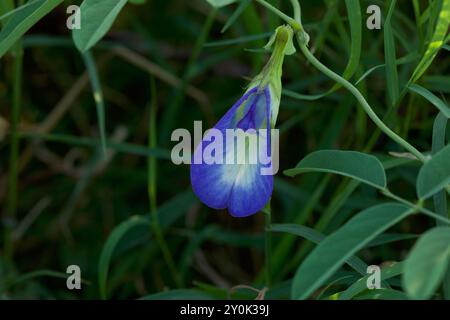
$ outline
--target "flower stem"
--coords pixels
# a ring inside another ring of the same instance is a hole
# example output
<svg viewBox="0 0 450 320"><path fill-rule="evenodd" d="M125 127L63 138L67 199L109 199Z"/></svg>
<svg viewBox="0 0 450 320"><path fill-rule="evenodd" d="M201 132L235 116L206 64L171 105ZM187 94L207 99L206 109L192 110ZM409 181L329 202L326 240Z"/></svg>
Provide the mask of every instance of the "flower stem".
<svg viewBox="0 0 450 320"><path fill-rule="evenodd" d="M271 232L271 208L270 201L266 206L263 211L265 215L265 279L266 287L270 289L271 283L271 253L272 249Z"/></svg>
<svg viewBox="0 0 450 320"><path fill-rule="evenodd" d="M425 156L414 147L386 126L373 110L364 97L356 87L348 81L331 70L320 62L309 50L307 46L308 45L309 37L302 27L301 20L301 8L298 0L290 0L293 7L295 19L288 16L279 10L263 0L255 0L259 3L277 15L290 24L296 34L296 37L301 50L309 62L313 65L320 71L347 89L357 100L361 105L367 114L381 130L393 140L402 146L411 153L419 160L424 163L427 160Z"/></svg>

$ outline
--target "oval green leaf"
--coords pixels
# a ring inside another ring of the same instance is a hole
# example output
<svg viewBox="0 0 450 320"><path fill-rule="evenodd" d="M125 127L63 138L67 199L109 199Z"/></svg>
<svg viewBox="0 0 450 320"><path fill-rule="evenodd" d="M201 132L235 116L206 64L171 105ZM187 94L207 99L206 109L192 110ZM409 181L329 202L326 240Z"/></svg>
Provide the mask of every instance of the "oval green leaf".
<svg viewBox="0 0 450 320"><path fill-rule="evenodd" d="M77 48L80 52L84 52L88 50L98 42L108 31L111 27L117 16L120 12L127 2L127 0L84 0L80 7L81 17L81 29L74 29L72 33L74 42Z"/></svg>
<svg viewBox="0 0 450 320"><path fill-rule="evenodd" d="M417 242L411 251L405 262L403 279L403 286L409 296L413 299L428 299L434 292L443 278L450 261L450 227L436 227L423 235Z"/></svg>
<svg viewBox="0 0 450 320"><path fill-rule="evenodd" d="M363 153L352 151L328 150L322 150L311 153L298 163L295 168L284 171L285 174L291 177L304 172L328 172L343 175L357 180L370 185L376 188L384 189L386 186L386 177L384 169L381 163L376 157Z"/></svg>
<svg viewBox="0 0 450 320"><path fill-rule="evenodd" d="M450 184L450 145L448 145L438 152L428 161L422 166L419 172L417 183L417 191L419 199L424 199L428 198Z"/></svg>
<svg viewBox="0 0 450 320"><path fill-rule="evenodd" d="M345 225L329 236L321 242L317 246L298 268L294 277L291 294L293 299L305 299L309 296L317 289L353 255L375 238L380 234L406 217L412 212L409 208L404 205L395 203L386 203L369 208L361 212L348 221Z"/></svg>

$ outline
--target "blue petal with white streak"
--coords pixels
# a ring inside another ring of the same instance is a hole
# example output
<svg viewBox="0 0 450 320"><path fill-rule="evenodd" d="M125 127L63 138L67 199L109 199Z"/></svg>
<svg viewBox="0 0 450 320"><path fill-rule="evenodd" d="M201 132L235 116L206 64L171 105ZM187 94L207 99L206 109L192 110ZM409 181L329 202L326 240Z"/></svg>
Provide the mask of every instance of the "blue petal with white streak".
<svg viewBox="0 0 450 320"><path fill-rule="evenodd" d="M273 189L273 175L262 175L260 169L270 167L271 163L263 164L258 160L255 164L244 161L232 164L222 163L207 164L209 159L203 159L205 148L215 140L207 133L196 149L193 158L202 159L201 163L192 162L190 171L193 190L200 200L208 206L215 209L228 209L231 215L237 217L244 217L254 214L263 209L270 199ZM233 129L252 130L265 129L269 130L267 137L267 151L270 156L270 138L271 94L269 86L262 89L256 87L249 89L231 108L219 121L214 128L222 132L223 144L223 160L230 154L235 159L235 144L230 145L226 138L226 129ZM259 131L254 131L257 136Z"/></svg>

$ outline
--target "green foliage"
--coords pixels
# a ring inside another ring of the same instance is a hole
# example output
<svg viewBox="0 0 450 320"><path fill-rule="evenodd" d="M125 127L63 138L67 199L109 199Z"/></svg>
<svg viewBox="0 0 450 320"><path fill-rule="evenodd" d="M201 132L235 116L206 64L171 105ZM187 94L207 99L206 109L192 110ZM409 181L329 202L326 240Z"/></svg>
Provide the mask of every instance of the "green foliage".
<svg viewBox="0 0 450 320"><path fill-rule="evenodd" d="M311 153L298 163L294 169L286 170L284 173L289 176L294 176L300 173L307 172L327 172L334 173L349 177L378 188L386 188L386 176L381 162L375 157L363 153L352 151L323 150Z"/></svg>
<svg viewBox="0 0 450 320"><path fill-rule="evenodd" d="M433 155L431 159L425 163L421 169L420 169L417 181L417 194L420 199L425 199L431 196L442 189L447 187L450 183L450 167L449 163L450 155L450 145L447 145L445 148Z"/></svg>
<svg viewBox="0 0 450 320"><path fill-rule="evenodd" d="M298 268L295 275L292 288L292 299L304 299L311 295L318 288L350 257L357 252L377 236L409 215L411 212L409 208L403 205L392 203L388 203L372 207L361 212L354 217L338 230L329 236L318 245Z"/></svg>
<svg viewBox="0 0 450 320"><path fill-rule="evenodd" d="M39 0L37 1L32 1L29 5L24 5L14 12L0 32L0 59L30 28L62 2L64 0Z"/></svg>
<svg viewBox="0 0 450 320"><path fill-rule="evenodd" d="M438 9L441 5L440 10L434 11L438 14L436 24L432 36L429 40L428 46L419 63L416 67L411 77L410 82L415 83L426 71L430 65L433 61L441 47L446 41L445 39L447 35L448 29L450 22L449 15L450 17L450 0L443 0L441 1L436 1L434 4ZM429 17L431 27L433 27L433 17Z"/></svg>
<svg viewBox="0 0 450 320"><path fill-rule="evenodd" d="M386 78L387 82L386 85L391 105L395 105L395 104L398 99L400 94L399 89L399 82L397 69L396 62L396 48L394 36L394 28L392 24L392 19L395 8L397 1L395 0L391 0L388 13L386 19L383 30L384 30L384 48L386 64Z"/></svg>
<svg viewBox="0 0 450 320"><path fill-rule="evenodd" d="M368 292L367 283L368 278L372 275L369 274L362 278L357 281L349 287L338 295L339 300L349 300L363 292ZM404 262L399 262L401 263L396 263L390 266L388 266L380 270L381 272L381 280L385 281L402 274L404 266ZM373 290L378 293L378 288L377 290Z"/></svg>
<svg viewBox="0 0 450 320"><path fill-rule="evenodd" d="M81 19L81 29L73 29L73 40L78 50L83 53L91 48L108 32L121 10L126 4L128 0L84 0L80 7Z"/></svg>
<svg viewBox="0 0 450 320"><path fill-rule="evenodd" d="M425 88L415 84L410 86L409 85L409 90L418 94L425 98L427 100L435 106L446 118L450 118L450 108L447 104Z"/></svg>
<svg viewBox="0 0 450 320"><path fill-rule="evenodd" d="M318 232L313 229L305 227L300 225L290 224L272 224L271 231L279 232L283 232L290 233L295 235L300 236L313 242L317 244L321 242L322 240L326 238L324 235ZM350 266L356 271L361 274L365 274L367 267L367 265L361 260L358 257L352 256L345 262Z"/></svg>
<svg viewBox="0 0 450 320"><path fill-rule="evenodd" d="M412 249L405 261L403 279L403 286L408 294L413 299L428 299L434 293L441 282L448 267L450 260L450 227L437 227L428 231L420 238Z"/></svg>
<svg viewBox="0 0 450 320"><path fill-rule="evenodd" d="M0 200L3 204L0 249L0 297L7 299L230 299L253 299L258 296L270 299L450 299L450 237L448 203L450 191L449 97L450 91L449 28L450 0L373 2L382 7L382 30L366 30L366 3L357 0L313 2L301 1L301 13L295 1L208 0L201 2L166 0L85 0L81 2L81 29L66 29L67 12L62 0L0 1ZM193 120L203 120L203 130L211 127L239 97L248 80L258 74L269 53L263 47L279 25L288 23L298 32L300 24L311 38L307 47L303 32L297 33L296 53L286 57L283 69L283 91L279 115L281 172L275 179L270 218L265 226L263 213L244 219L230 218L225 211L209 209L200 203L190 188L188 166L175 166L170 160L170 132L176 128L192 129ZM83 290L65 290L66 266L73 264L81 265ZM367 265L381 264L381 290L367 289Z"/></svg>
<svg viewBox="0 0 450 320"><path fill-rule="evenodd" d="M218 8L223 7L238 1L239 0L205 0L212 6Z"/></svg>

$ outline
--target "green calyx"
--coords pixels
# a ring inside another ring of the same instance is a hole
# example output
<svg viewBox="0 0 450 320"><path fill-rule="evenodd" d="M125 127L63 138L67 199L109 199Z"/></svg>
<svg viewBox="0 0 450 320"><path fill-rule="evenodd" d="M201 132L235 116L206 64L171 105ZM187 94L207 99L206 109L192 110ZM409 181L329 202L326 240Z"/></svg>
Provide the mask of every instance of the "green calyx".
<svg viewBox="0 0 450 320"><path fill-rule="evenodd" d="M282 85L281 81L282 71L282 67L285 55L291 55L296 52L293 41L294 32L290 25L284 25L277 28L267 44L264 48L272 51L271 57L263 69L253 80L248 87L251 88L258 87L261 92L264 88L269 87L271 96L271 127L274 127L276 122L281 97Z"/></svg>
<svg viewBox="0 0 450 320"><path fill-rule="evenodd" d="M274 54L277 50L281 51L277 54L290 55L295 54L296 50L293 43L293 30L289 25L284 25L278 27L275 32L271 37L269 41L264 48L267 50L273 50Z"/></svg>
<svg viewBox="0 0 450 320"><path fill-rule="evenodd" d="M281 83L282 67L285 55L293 55L296 51L293 42L293 31L291 27L287 25L283 25L278 27L264 48L272 51L272 55L260 74L256 76L250 85L251 88L257 85L261 88L271 85L275 91L275 92L279 99L281 95Z"/></svg>

